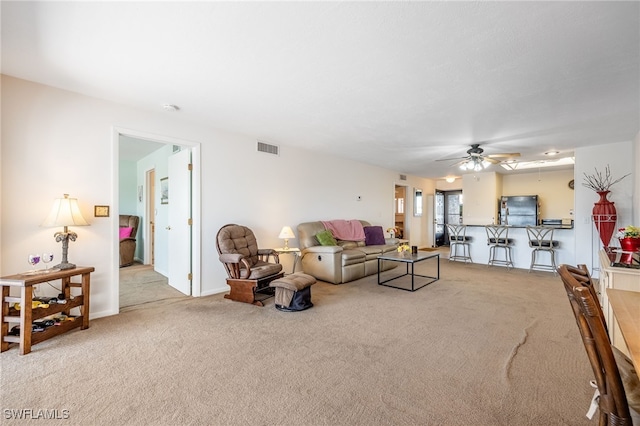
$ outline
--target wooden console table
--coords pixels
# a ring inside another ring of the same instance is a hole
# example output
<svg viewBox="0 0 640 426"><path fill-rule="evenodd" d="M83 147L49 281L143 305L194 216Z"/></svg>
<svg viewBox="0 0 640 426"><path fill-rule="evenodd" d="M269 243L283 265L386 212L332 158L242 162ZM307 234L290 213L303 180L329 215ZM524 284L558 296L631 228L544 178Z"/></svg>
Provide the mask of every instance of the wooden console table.
<svg viewBox="0 0 640 426"><path fill-rule="evenodd" d="M608 290L611 289L640 292L640 269L627 268L611 266L611 259L605 250L599 250L600 270L600 275L599 279L600 289L599 293L604 316L607 324L611 343L628 356L630 355L626 342L614 315L614 311L610 303Z"/></svg>
<svg viewBox="0 0 640 426"><path fill-rule="evenodd" d="M10 343L19 343L21 355L30 353L31 346L38 343L78 327L83 330L89 328L90 284L90 273L96 269L92 267L77 267L73 269L32 274L18 274L0 278L0 284L2 288L0 327L0 352L8 351ZM38 308L32 309L33 285L55 280L61 280L61 293L65 295L66 304L52 304L45 308ZM59 313L69 315L71 308L80 308L80 316L71 321L65 321L56 326L47 327L43 332L32 332L32 321ZM20 323L20 336L9 335L9 323ZM20 287L20 297L10 297L10 287ZM71 287L81 288L81 294L72 296ZM81 275L81 283L71 283L71 277ZM13 303L20 303L20 310L9 305Z"/></svg>

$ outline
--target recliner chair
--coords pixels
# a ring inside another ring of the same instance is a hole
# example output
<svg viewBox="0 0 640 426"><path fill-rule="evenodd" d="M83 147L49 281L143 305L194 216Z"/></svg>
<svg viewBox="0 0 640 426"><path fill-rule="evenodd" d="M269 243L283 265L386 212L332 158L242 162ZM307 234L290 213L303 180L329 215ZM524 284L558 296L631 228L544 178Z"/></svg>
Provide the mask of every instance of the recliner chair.
<svg viewBox="0 0 640 426"><path fill-rule="evenodd" d="M235 224L229 224L222 227L216 235L216 244L219 255L219 260L223 263L228 275L227 282L231 289L224 297L236 301L250 303L259 306L264 306L262 300L274 296L274 288L269 286L272 281L284 277L283 268L279 261L278 253L272 249L259 249L254 233L248 227ZM269 261L270 256L274 259L275 263Z"/></svg>
<svg viewBox="0 0 640 426"><path fill-rule="evenodd" d="M139 216L129 215L119 215L119 227L121 231L125 228L131 228L130 236L126 237L120 238L120 267L130 266L134 263L134 259L136 248L136 237L140 219Z"/></svg>

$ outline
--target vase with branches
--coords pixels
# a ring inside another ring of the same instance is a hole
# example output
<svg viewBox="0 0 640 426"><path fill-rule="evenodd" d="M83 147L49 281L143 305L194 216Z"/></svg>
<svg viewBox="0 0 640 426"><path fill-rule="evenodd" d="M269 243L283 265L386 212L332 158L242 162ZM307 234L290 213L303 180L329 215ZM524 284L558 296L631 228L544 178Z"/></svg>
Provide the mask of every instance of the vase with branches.
<svg viewBox="0 0 640 426"><path fill-rule="evenodd" d="M592 212L592 216L594 223L604 247L608 247L616 227L617 215L615 204L607 199L611 187L625 178L628 174L616 179L612 178L609 165L606 165L604 173L594 169L596 173L590 174L584 173L584 179L583 186L593 190L601 197L594 205Z"/></svg>

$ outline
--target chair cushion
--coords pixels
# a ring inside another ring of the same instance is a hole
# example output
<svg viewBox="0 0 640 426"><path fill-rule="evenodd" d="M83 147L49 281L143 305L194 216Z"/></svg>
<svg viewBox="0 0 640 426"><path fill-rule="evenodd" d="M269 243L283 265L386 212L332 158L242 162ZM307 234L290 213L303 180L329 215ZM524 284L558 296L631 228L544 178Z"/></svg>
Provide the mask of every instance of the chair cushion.
<svg viewBox="0 0 640 426"><path fill-rule="evenodd" d="M365 245L369 246L374 245L384 245L385 243L384 233L381 226L364 226L365 238Z"/></svg>
<svg viewBox="0 0 640 426"><path fill-rule="evenodd" d="M220 229L217 239L218 249L220 253L238 253L245 257L252 267L258 260L258 244L253 231L247 227L239 225L228 225Z"/></svg>
<svg viewBox="0 0 640 426"><path fill-rule="evenodd" d="M273 281L268 285L271 287L278 287L287 289L293 291L298 291L310 286L316 283L316 279L312 276L301 272L299 272L277 279Z"/></svg>
<svg viewBox="0 0 640 426"><path fill-rule="evenodd" d="M280 273L282 270L282 265L280 264L271 263L258 260L251 268L251 273L248 279L259 279L271 276ZM242 275L244 275L246 271L242 270Z"/></svg>
<svg viewBox="0 0 640 426"><path fill-rule="evenodd" d="M316 234L315 236L319 243L324 246L336 246L337 242L330 230L325 230Z"/></svg>
<svg viewBox="0 0 640 426"><path fill-rule="evenodd" d="M122 239L131 237L131 235L133 228L131 227L123 227L119 228L119 238Z"/></svg>

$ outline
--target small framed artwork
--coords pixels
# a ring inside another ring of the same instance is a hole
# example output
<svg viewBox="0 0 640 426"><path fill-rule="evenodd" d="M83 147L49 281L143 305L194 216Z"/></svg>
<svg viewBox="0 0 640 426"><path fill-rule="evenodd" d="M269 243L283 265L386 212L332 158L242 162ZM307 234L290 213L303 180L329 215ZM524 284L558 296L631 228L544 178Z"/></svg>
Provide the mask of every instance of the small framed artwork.
<svg viewBox="0 0 640 426"><path fill-rule="evenodd" d="M144 186L140 185L138 187L138 201L141 202L142 202L143 198L143 187Z"/></svg>
<svg viewBox="0 0 640 426"><path fill-rule="evenodd" d="M169 203L168 182L168 177L167 177L160 179L160 186L161 204L167 204Z"/></svg>
<svg viewBox="0 0 640 426"><path fill-rule="evenodd" d="M94 208L94 217L109 217L109 210L110 210L108 205L95 205Z"/></svg>

